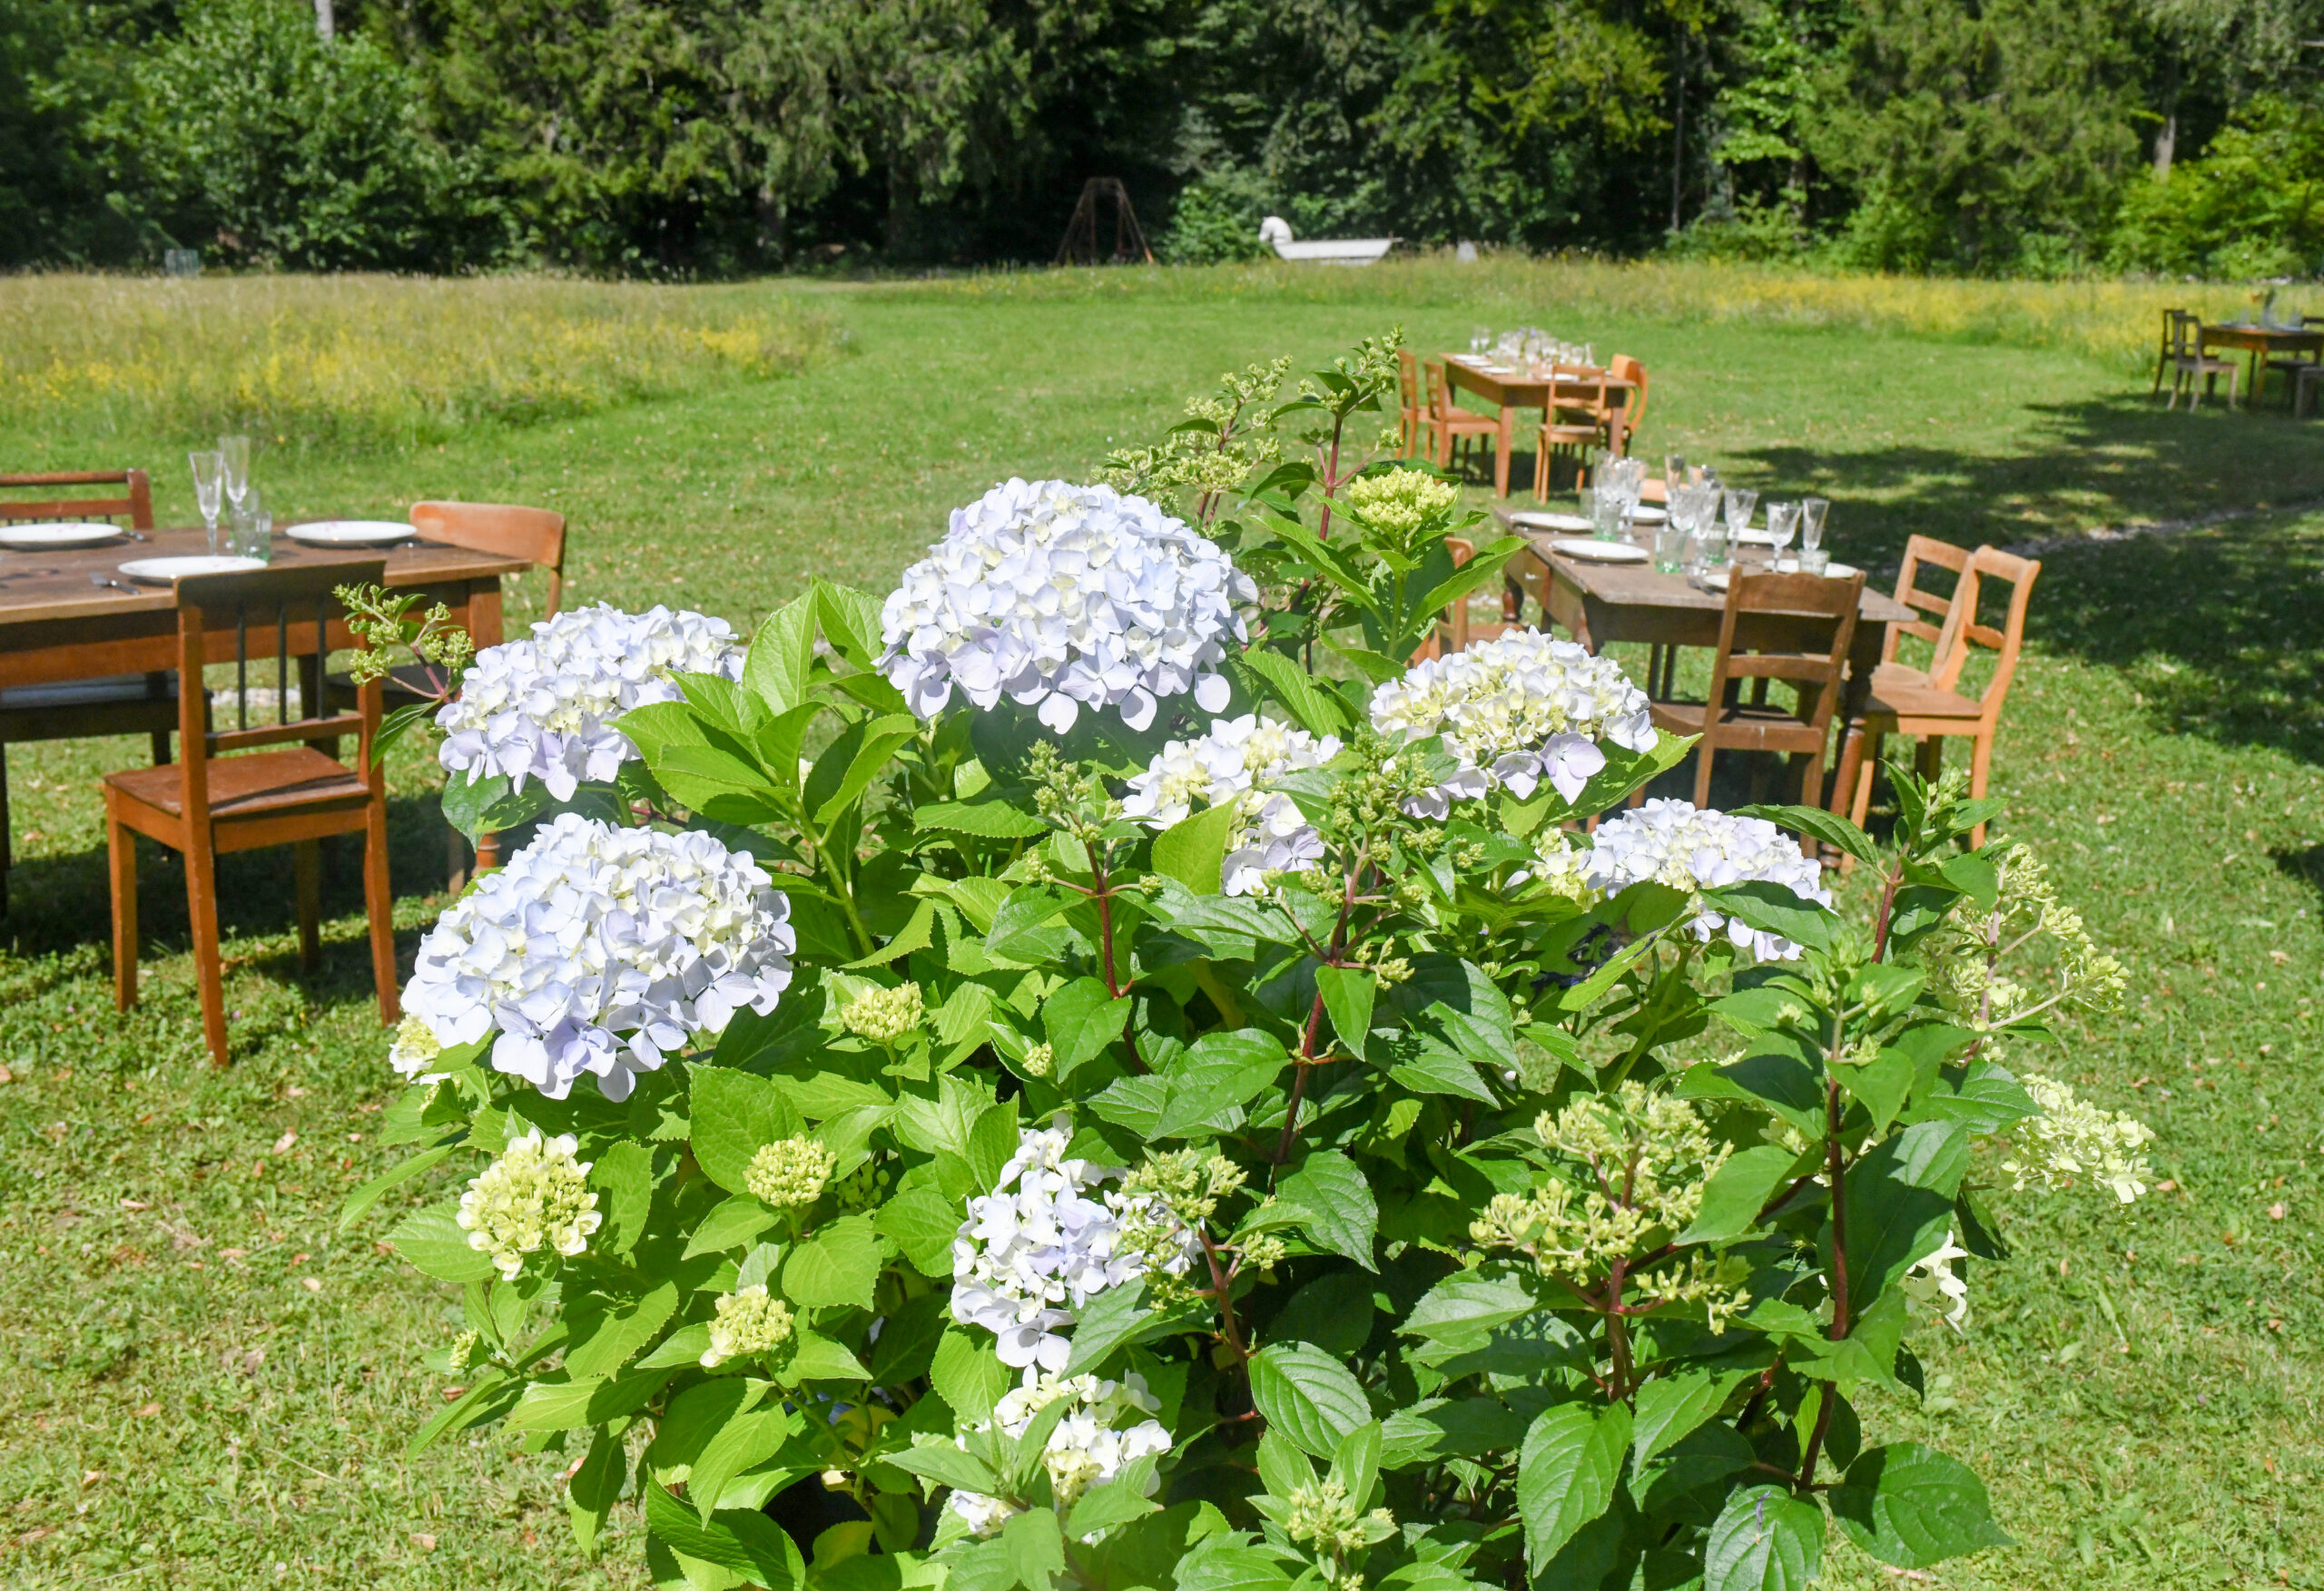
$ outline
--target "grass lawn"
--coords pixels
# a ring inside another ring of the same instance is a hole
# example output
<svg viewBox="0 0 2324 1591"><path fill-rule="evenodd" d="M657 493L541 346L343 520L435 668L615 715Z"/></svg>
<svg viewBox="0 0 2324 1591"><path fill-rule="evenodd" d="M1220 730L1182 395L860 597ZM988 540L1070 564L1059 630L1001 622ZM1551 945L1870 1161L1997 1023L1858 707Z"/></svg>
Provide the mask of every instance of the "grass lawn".
<svg viewBox="0 0 2324 1591"><path fill-rule="evenodd" d="M746 626L815 572L879 589L942 527L944 513L1009 474L1083 476L1110 445L1153 435L1221 370L1284 351L1310 361L1396 321L1425 349L1462 346L1474 322L1527 319L1643 358L1654 380L1642 452L1679 448L1746 486L1828 495L1838 555L1879 568L1915 530L1974 544L2272 506L2212 528L2050 553L1994 781L2071 900L2132 971L2129 1006L2034 1064L2152 1123L2163 1191L2121 1215L2082 1198L2003 1195L2019 1263L1974 1271L1968 1331L1924 1333L1927 1402L1866 1411L1868 1428L1935 1440L1985 1474L2017 1546L1936 1573L1952 1587L2324 1586L2323 1278L2318 1263L2324 1083L2314 1010L2324 945L2324 428L2267 413L2160 414L2118 359L1856 327L1822 329L1524 298L1522 276L1465 279L1451 268L1305 284L1204 273L813 290L845 344L783 379L708 372L677 393L522 428L483 424L418 450L355 452L263 439L257 472L279 514L393 514L422 496L547 503L575 522L567 600L695 605ZM285 856L232 857L222 869L235 1067L204 1066L175 863L144 861L148 977L138 1014L113 1012L96 773L139 760L127 741L10 748L17 863L0 952L0 1582L12 1586L636 1586L646 1581L623 1536L593 1565L571 1548L556 1479L564 1460L487 1433L405 1462L400 1449L442 1390L416 1358L450 1337L453 1300L376 1245L389 1212L337 1233L342 1194L394 1160L370 1132L393 1082L371 1006L352 852L330 879L324 970L299 977ZM11 469L147 464L169 522L192 515L182 436L34 417L0 422L0 457ZM397 914L409 941L444 904L427 769L395 770ZM1858 1555L1827 1557L1836 1585L1894 1583ZM745 304L784 289L702 290Z"/></svg>

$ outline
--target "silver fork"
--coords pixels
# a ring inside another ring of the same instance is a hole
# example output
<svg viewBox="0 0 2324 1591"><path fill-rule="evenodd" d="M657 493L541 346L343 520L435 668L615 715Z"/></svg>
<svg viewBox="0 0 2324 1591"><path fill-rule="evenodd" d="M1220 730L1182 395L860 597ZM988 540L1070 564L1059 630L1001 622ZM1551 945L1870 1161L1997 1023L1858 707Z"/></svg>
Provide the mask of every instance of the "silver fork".
<svg viewBox="0 0 2324 1591"><path fill-rule="evenodd" d="M113 588L133 594L143 594L137 587L94 570L89 575L90 584L98 588Z"/></svg>

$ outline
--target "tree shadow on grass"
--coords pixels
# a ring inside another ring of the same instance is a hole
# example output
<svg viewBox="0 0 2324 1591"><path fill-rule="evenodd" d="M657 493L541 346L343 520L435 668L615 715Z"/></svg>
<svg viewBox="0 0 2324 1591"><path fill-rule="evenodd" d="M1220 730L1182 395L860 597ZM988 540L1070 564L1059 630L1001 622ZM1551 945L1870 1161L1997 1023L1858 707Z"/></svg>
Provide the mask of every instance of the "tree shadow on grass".
<svg viewBox="0 0 2324 1591"><path fill-rule="evenodd" d="M1833 500L1827 541L1841 557L1877 569L1894 569L1910 535L1919 533L1965 545L2016 544L2104 525L2168 522L2222 511L2272 507L2324 500L2324 424L2291 421L2279 410L2165 412L2142 397L2116 396L2072 404L2027 406L2024 447L2004 457L1948 448L1934 435L1907 445L1843 450L1787 446L1748 451L1750 466L1734 471L1741 484L1760 486L1764 496L1821 495Z"/></svg>
<svg viewBox="0 0 2324 1591"><path fill-rule="evenodd" d="M368 939L362 932L325 937L320 965L310 977L300 969L295 943L262 950L250 943L295 937L297 923L292 851L288 846L228 854L218 860L220 929L226 958L300 985L320 999L369 998L373 989ZM81 850L21 858L11 870L9 912L0 922L0 938L13 955L28 960L96 947L109 950L111 937L107 853L102 842ZM448 871L444 828L435 795L389 798L390 891L397 898L434 894L445 889ZM148 964L186 953L192 942L183 863L177 853L146 840L138 846L141 961ZM320 913L325 924L364 914L361 836L326 839ZM408 960L415 935L399 935L399 960Z"/></svg>

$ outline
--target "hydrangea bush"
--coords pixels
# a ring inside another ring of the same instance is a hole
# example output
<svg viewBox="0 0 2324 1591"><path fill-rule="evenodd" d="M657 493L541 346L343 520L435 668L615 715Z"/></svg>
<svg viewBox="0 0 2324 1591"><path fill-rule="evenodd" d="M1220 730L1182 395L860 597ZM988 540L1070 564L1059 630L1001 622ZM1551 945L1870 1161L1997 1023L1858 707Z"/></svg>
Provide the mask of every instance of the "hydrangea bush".
<svg viewBox="0 0 2324 1591"><path fill-rule="evenodd" d="M463 1291L467 1328L436 1361L452 1383L414 1445L483 1426L566 1457L573 1527L594 1547L615 1508L643 1514L646 1567L665 1587L1196 1588L1806 1586L1834 1531L1901 1570L2005 1543L1983 1485L1956 1458L1866 1428L1866 1392L1916 1393L1915 1330L1972 1329L1976 1265L2007 1257L1992 1197L2067 1186L2111 1206L2142 1191L2144 1128L2029 1070L2056 1014L2112 995L2122 980L2022 849L1965 842L1995 807L1897 772L1903 820L1886 846L1824 812L1625 802L1687 747L1652 732L1618 669L1531 633L1413 666L1435 610L1468 591L1443 543L1466 525L1441 481L1366 458L1353 434L1391 388L1380 343L1276 400L1281 367L1246 372L1107 489L1011 483L971 507L887 602L821 584L764 623L739 668L691 670L607 724L637 751L639 780L608 817L569 812L448 913L425 944L394 1063L414 1080L389 1117L414 1158L353 1198L348 1217L428 1188L389 1235L413 1265ZM1858 859L1865 910L1842 914L1800 837Z"/></svg>

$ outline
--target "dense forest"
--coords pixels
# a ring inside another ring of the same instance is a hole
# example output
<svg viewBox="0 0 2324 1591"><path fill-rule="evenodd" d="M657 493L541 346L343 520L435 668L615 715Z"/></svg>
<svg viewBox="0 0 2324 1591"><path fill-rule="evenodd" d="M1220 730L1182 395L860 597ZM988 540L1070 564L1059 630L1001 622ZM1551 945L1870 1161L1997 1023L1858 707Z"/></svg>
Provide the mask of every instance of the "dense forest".
<svg viewBox="0 0 2324 1591"><path fill-rule="evenodd" d="M1257 220L1280 212L1304 235L1390 232L1415 242L1741 257L1908 271L2057 276L2091 270L2306 277L2324 269L2324 0L10 0L0 11L0 265L142 265L179 246L230 266L455 270L525 265L673 277L1049 260L1086 177L1120 176L1160 257L1203 261L1256 253Z"/></svg>

